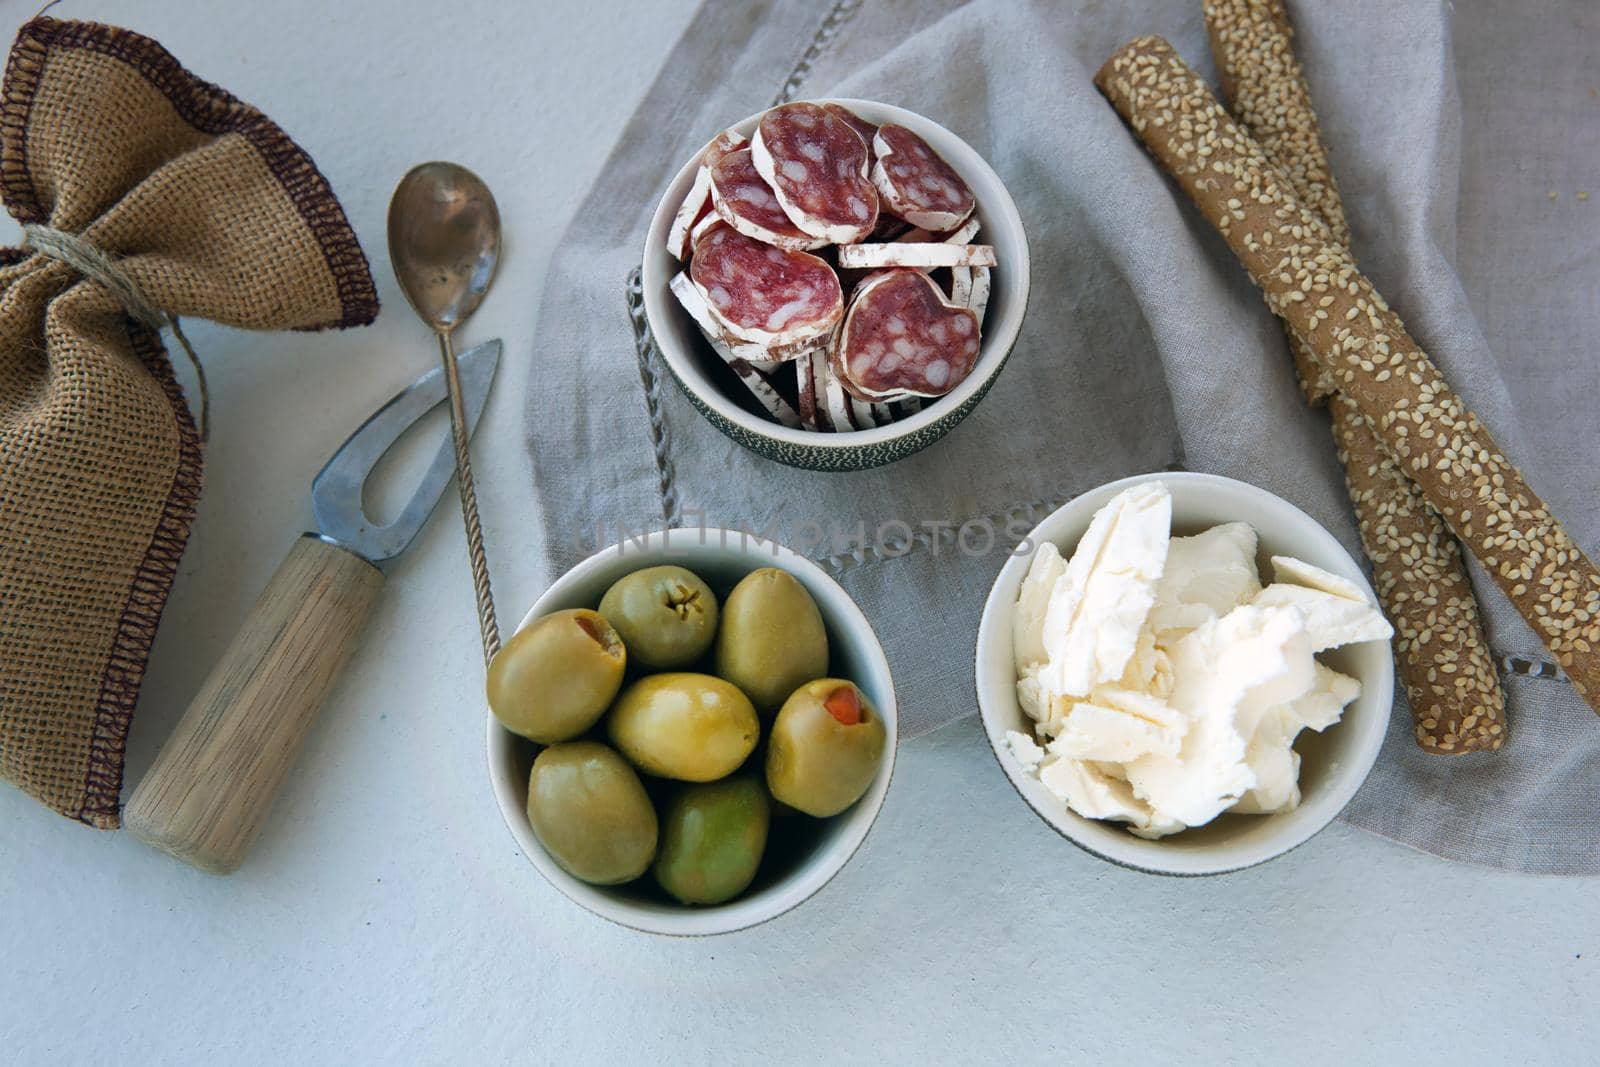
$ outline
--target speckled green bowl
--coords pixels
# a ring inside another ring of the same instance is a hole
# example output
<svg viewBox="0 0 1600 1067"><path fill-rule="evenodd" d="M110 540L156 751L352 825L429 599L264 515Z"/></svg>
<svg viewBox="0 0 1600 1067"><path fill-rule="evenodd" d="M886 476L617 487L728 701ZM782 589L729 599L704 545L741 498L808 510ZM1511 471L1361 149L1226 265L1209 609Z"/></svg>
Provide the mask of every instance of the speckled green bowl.
<svg viewBox="0 0 1600 1067"><path fill-rule="evenodd" d="M737 443L777 462L805 469L847 471L861 470L897 461L929 445L949 431L979 403L1001 371L1017 339L1026 310L1030 281L1029 251L1020 216L997 173L968 144L935 122L898 107L866 100L836 100L875 124L898 123L920 134L966 179L976 195L982 228L978 240L995 246L997 259L978 361L971 375L946 397L927 402L920 412L883 427L844 433L816 433L780 426L765 415L702 338L696 326L669 291L669 281L683 266L665 250L665 239L673 217L693 182L697 161L688 161L669 185L655 213L646 238L641 275L644 305L651 332L671 374L689 400L714 426ZM760 114L733 126L749 137Z"/></svg>

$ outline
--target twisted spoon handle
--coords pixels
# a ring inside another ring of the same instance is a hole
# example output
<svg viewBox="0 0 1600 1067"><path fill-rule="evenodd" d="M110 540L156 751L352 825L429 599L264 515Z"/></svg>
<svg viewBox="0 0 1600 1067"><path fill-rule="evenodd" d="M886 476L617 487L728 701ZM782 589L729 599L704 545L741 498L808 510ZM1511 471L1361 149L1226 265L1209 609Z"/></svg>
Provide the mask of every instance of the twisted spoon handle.
<svg viewBox="0 0 1600 1067"><path fill-rule="evenodd" d="M482 642L486 666L499 651L501 642L493 600L469 452L469 439L455 352L450 332L442 332L438 335L448 388L452 437L455 453L458 485L467 541Z"/></svg>

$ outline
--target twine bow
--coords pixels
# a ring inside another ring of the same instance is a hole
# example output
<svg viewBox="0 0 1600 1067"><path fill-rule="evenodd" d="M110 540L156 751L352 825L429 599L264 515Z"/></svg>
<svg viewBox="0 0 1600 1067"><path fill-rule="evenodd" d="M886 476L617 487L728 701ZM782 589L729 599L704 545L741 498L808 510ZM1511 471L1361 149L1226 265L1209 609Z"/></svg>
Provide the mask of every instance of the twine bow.
<svg viewBox="0 0 1600 1067"><path fill-rule="evenodd" d="M153 304L121 267L116 257L93 245L80 236L42 224L26 223L22 225L25 247L49 258L65 264L84 276L100 283L118 300L132 317L156 331L169 327L195 371L200 399L200 437L204 442L209 436L209 393L204 369L196 353L181 329L178 318Z"/></svg>

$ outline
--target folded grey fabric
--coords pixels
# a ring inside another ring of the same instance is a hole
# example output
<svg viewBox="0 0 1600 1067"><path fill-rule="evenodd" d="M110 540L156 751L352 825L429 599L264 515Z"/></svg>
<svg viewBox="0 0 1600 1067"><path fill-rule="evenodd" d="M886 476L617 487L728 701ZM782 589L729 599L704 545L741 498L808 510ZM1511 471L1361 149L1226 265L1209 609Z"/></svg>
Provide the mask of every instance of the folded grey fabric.
<svg viewBox="0 0 1600 1067"><path fill-rule="evenodd" d="M1091 81L1112 51L1143 32L1165 35L1198 70L1213 72L1198 0L1094 3L904 0L834 4L707 0L672 53L560 246L540 311L540 376L529 386L527 428L550 576L634 530L695 523L760 530L805 546L853 595L877 628L895 671L905 738L975 712L972 650L983 601L1014 535L1077 493L1125 475L1174 467L1214 472L1261 485L1306 509L1362 558L1324 415L1303 405L1280 328L1232 256L1144 154ZM963 423L928 450L886 468L851 474L800 472L758 457L724 438L692 408L666 374L639 305L636 270L649 217L676 169L716 131L779 100L822 96L880 99L926 115L967 139L1008 183L1030 235L1033 297L1020 342L992 391ZM1583 48L1600 30L1600 14L1578 0L1511 11L1489 3L1364 0L1337 5L1292 4L1298 39L1364 268L1587 552L1600 550L1594 419L1600 369L1588 342L1600 329L1600 204L1577 196L1600 164L1600 143L1570 135L1595 113L1600 60ZM1353 824L1452 859L1529 872L1600 875L1600 723L1558 675L1536 639L1488 581L1474 575L1491 641L1506 670L1510 739L1502 751L1446 759L1419 752L1402 705L1374 773L1343 817ZM1000 536L993 552L972 556L953 543L956 526L986 520Z"/></svg>

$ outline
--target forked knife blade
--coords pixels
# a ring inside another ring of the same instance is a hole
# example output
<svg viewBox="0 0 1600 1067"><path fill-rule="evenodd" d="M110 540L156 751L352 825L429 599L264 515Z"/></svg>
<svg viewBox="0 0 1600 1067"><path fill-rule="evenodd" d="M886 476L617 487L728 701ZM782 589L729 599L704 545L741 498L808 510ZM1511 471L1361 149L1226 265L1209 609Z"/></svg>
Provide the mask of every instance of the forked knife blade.
<svg viewBox="0 0 1600 1067"><path fill-rule="evenodd" d="M408 429L448 398L443 368L433 368L377 411L345 441L312 482L312 509L320 535L376 564L401 554L420 531L455 471L455 459L448 433L441 442L428 469L403 509L388 524L377 524L366 516L362 502L364 484L380 460ZM499 339L477 345L461 355L458 361L469 435L474 431L490 391L502 349Z"/></svg>
<svg viewBox="0 0 1600 1067"><path fill-rule="evenodd" d="M420 419L447 398L442 369L424 375L362 423L313 480L312 503L317 530L298 539L129 800L123 824L136 837L205 870L221 874L232 872L248 853L312 723L369 617L385 577L376 564L400 554L414 540L454 473L454 451L448 433L403 510L388 524L371 522L362 508L362 487L383 455ZM467 425L474 428L484 408L502 349L498 340L477 346L459 358Z"/></svg>

